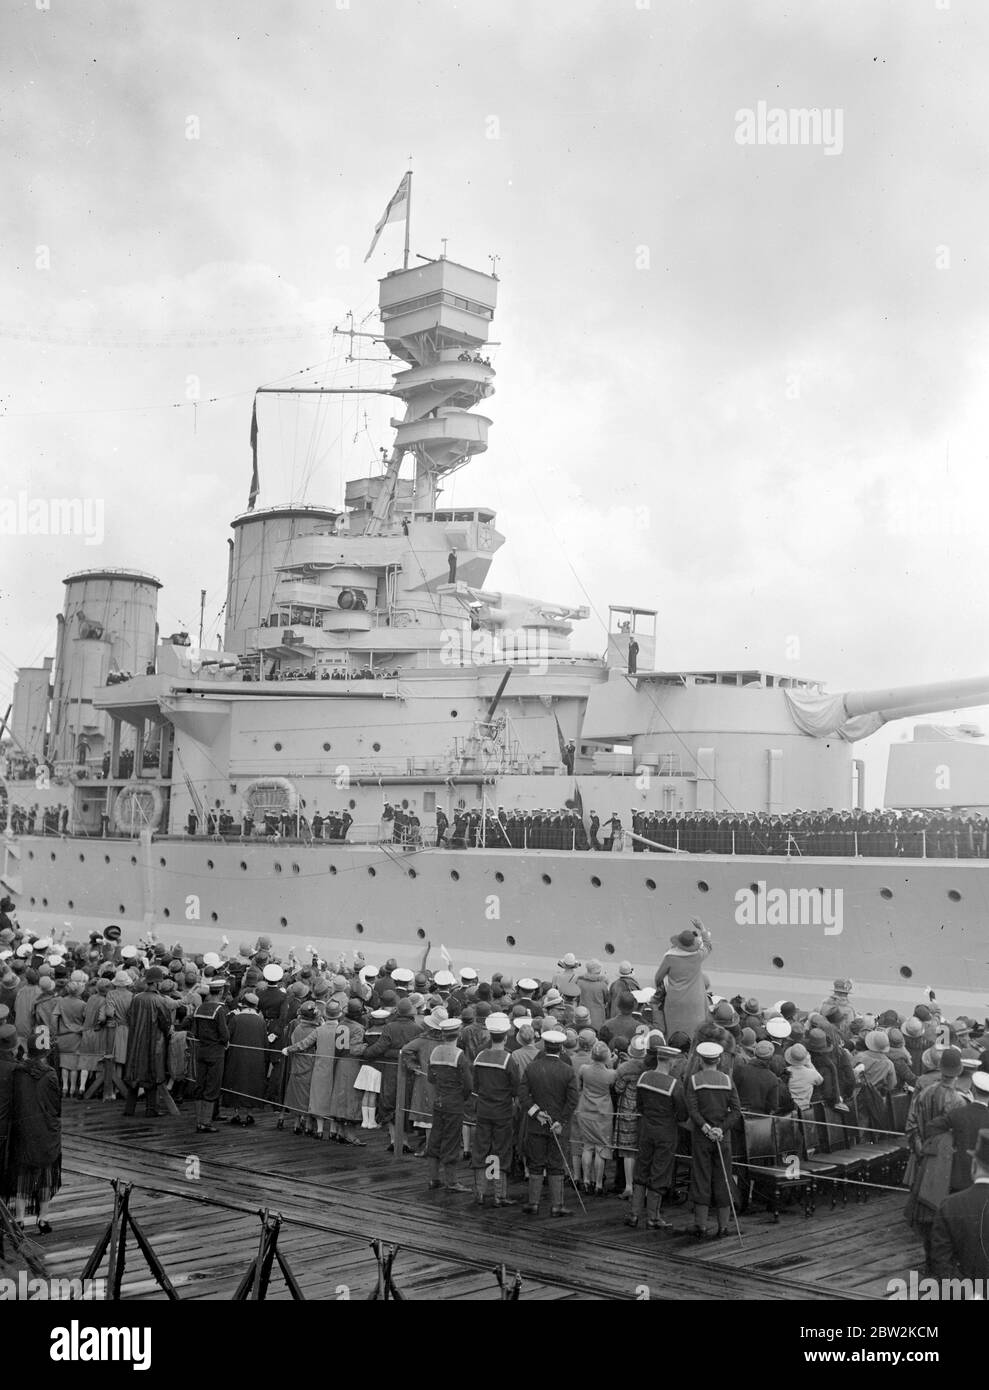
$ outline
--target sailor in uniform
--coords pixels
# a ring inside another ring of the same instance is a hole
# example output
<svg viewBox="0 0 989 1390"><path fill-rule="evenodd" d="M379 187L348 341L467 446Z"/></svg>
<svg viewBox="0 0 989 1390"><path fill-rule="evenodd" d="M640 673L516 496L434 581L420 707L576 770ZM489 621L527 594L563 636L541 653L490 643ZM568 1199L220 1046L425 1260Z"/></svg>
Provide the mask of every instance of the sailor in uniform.
<svg viewBox="0 0 989 1390"><path fill-rule="evenodd" d="M208 983L209 995L201 1000L190 1021L189 1032L194 1044L193 1061L195 1078L192 1094L196 1102L197 1133L216 1133L212 1122L215 1104L219 1100L222 1086L225 1055L230 1036L227 1014L221 1001L225 982L221 976L213 976Z"/></svg>
<svg viewBox="0 0 989 1390"><path fill-rule="evenodd" d="M507 1187L513 1149L513 1109L519 1086L518 1072L510 1066L510 1055L506 1048L506 1040L512 1023L504 1013L493 1013L485 1020L492 1045L482 1050L474 1060L474 1090L476 1097L476 1121L472 1143L472 1165L474 1170L475 1200L478 1205L510 1206L516 1204L508 1195Z"/></svg>
<svg viewBox="0 0 989 1390"><path fill-rule="evenodd" d="M692 1127L692 1166L690 1196L694 1211L694 1233L697 1238L706 1238L708 1211L713 1204L717 1211L717 1237L728 1234L731 1201L725 1175L731 1173L731 1144L729 1132L741 1119L741 1110L736 1089L730 1077L717 1067L724 1050L717 1042L701 1042L696 1050L702 1066L687 1079L685 1101Z"/></svg>
<svg viewBox="0 0 989 1390"><path fill-rule="evenodd" d="M456 1037L460 1027L460 1018L446 1018L438 1025L444 1039L431 1052L427 1066L427 1078L433 1089L432 1122L426 1147L429 1188L434 1189L444 1185L447 1191L462 1193L470 1190L457 1181L456 1167L460 1154L465 1104L471 1093L472 1083L471 1069L463 1050L457 1046Z"/></svg>
<svg viewBox="0 0 989 1390"><path fill-rule="evenodd" d="M522 1209L529 1215L538 1214L544 1171L547 1176L552 1217L564 1217L570 1214L563 1201L566 1147L569 1143L568 1126L578 1102L578 1083L573 1067L559 1055L566 1041L566 1034L553 1030L542 1032L543 1054L536 1056L526 1069L520 1082L519 1097L525 1120L523 1149L529 1171L528 1200Z"/></svg>
<svg viewBox="0 0 989 1390"><path fill-rule="evenodd" d="M660 1215L663 1193L673 1187L679 1124L687 1119L683 1085L678 1078L670 1074L670 1063L680 1055L677 1049L667 1046L663 1034L653 1030L648 1039L646 1069L639 1075L635 1088L635 1098L639 1121L637 1129L637 1150L633 1182L632 1211L625 1219L626 1226L637 1227L645 1210L648 1229L661 1229L670 1226Z"/></svg>

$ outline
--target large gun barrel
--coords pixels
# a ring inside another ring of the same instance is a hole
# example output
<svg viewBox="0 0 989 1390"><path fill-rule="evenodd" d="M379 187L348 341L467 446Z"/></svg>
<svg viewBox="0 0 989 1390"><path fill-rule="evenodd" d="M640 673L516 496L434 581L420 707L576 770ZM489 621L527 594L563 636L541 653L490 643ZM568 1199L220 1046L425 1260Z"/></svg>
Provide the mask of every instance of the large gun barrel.
<svg viewBox="0 0 989 1390"><path fill-rule="evenodd" d="M844 693L843 701L848 717L878 713L885 721L989 704L989 676L984 675L959 680Z"/></svg>

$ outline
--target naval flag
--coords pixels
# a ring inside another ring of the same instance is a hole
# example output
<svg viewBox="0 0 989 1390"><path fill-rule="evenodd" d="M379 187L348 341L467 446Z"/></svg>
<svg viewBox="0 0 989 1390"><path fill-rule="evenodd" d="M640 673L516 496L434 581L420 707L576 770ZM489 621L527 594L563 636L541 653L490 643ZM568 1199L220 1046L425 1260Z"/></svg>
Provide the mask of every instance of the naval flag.
<svg viewBox="0 0 989 1390"><path fill-rule="evenodd" d="M257 396L255 395L253 407L250 434L250 443L252 451L253 463L252 479L249 493L248 508L249 512L254 509L259 492L258 454L257 449L258 433L257 410Z"/></svg>
<svg viewBox="0 0 989 1390"><path fill-rule="evenodd" d="M370 258L376 246L384 227L389 223L408 217L410 190L411 173L407 172L403 177L395 193L390 200L383 215L376 226L374 236L368 252L364 258L365 262Z"/></svg>

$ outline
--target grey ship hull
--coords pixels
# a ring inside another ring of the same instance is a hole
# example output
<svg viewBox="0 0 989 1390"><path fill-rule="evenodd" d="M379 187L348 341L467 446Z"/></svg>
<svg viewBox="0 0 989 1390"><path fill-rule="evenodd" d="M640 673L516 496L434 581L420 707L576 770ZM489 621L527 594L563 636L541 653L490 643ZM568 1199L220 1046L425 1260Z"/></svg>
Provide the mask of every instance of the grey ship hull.
<svg viewBox="0 0 989 1390"><path fill-rule="evenodd" d="M989 863L981 861L750 857L495 850L402 850L388 845L250 843L164 838L151 841L24 837L8 844L4 880L16 892L22 922L73 939L115 920L131 941L151 928L160 938L209 951L228 935L232 950L264 933L273 937L276 951L312 946L327 957L361 951L370 964L394 954L403 964L442 968L444 946L455 965L547 978L565 950L602 960L613 975L620 960L631 960L641 984L648 985L672 934L700 916L714 935L709 975L715 990L756 994L764 1004L788 997L805 1006L825 998L835 976L851 977L860 1006L916 1005L931 986L945 1006L982 1016L989 1012L989 929L986 924ZM792 924L772 924L766 906L782 890L794 908Z"/></svg>

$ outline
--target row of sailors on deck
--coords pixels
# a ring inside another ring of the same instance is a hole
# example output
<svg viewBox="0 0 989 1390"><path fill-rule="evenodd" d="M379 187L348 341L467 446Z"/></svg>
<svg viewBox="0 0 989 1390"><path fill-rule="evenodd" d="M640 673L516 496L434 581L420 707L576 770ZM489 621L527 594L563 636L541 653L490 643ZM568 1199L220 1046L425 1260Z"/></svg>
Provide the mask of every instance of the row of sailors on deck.
<svg viewBox="0 0 989 1390"><path fill-rule="evenodd" d="M316 810L310 819L301 811L269 811L256 814L247 810L238 823L231 812L222 806L207 810L202 831L199 817L193 807L189 810L186 823L187 835L192 836L202 833L208 836L252 838L256 837L345 841L354 821L349 809L329 811L325 816Z"/></svg>
<svg viewBox="0 0 989 1390"><path fill-rule="evenodd" d="M69 808L62 804L41 809L36 804L26 807L16 804L0 807L0 833L8 828L16 835L25 834L32 835L36 833L54 835L67 833L69 821Z"/></svg>
<svg viewBox="0 0 989 1390"><path fill-rule="evenodd" d="M657 845L692 853L938 858L989 858L989 816L982 813L961 814L945 810L907 811L877 810L836 811L829 807L822 811L795 811L787 814L714 812L683 812L637 811L632 818L632 831ZM644 852L652 847L636 842L633 848Z"/></svg>

